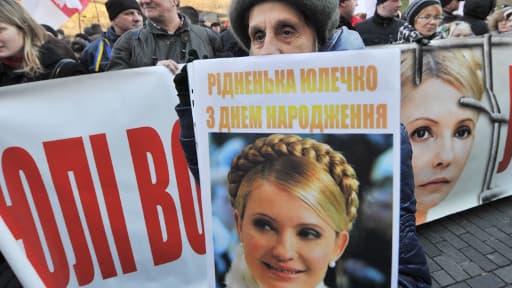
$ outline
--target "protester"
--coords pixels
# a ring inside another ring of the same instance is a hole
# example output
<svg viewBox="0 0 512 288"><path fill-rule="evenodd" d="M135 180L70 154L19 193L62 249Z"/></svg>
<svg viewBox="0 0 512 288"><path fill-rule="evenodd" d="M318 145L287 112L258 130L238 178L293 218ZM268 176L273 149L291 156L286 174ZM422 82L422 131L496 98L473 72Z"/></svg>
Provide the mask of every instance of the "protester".
<svg viewBox="0 0 512 288"><path fill-rule="evenodd" d="M325 46L334 34L341 32L334 30L338 22L338 0L310 1L303 0L299 1L276 0L272 1L246 0L232 0L229 16L233 30L243 47L250 51L251 55L261 55L295 53L320 51L319 47ZM412 153L405 128L401 132L402 141L408 145L402 145L401 193L400 206L400 234L399 285L406 287L430 287L431 282L428 268L423 250L417 238L415 224L415 200L412 187L413 179L410 164ZM197 157L190 103L187 71L186 66L174 79L180 102L176 108L180 121L181 129L180 140L191 171L195 179L199 182L199 172L197 168ZM294 23L284 27L279 23ZM342 29L343 33L350 30Z"/></svg>
<svg viewBox="0 0 512 288"><path fill-rule="evenodd" d="M508 9L508 10L504 12L504 18L506 22L505 27L505 31L508 32L512 32L512 9Z"/></svg>
<svg viewBox="0 0 512 288"><path fill-rule="evenodd" d="M14 0L1 0L0 5L0 53L0 86L3 86L28 82L75 75L83 73L81 65L77 62L73 52L66 43L48 34L44 28L35 21L23 7Z"/></svg>
<svg viewBox="0 0 512 288"><path fill-rule="evenodd" d="M89 36L86 34L82 33L79 33L75 34L74 39L71 41L70 46L76 58L79 59L82 53L90 42L91 42Z"/></svg>
<svg viewBox="0 0 512 288"><path fill-rule="evenodd" d="M459 10L459 0L441 0L441 2L443 10L443 19L441 23L441 25L450 23L454 21L459 20L461 16L454 13Z"/></svg>
<svg viewBox="0 0 512 288"><path fill-rule="evenodd" d="M135 30L131 32L123 34L116 42L112 51L111 59L108 70L117 70L129 68L158 65L168 68L172 73L176 73L179 67L178 63L184 63L187 58L187 52L192 49L198 52L201 57L205 56L211 58L217 57L217 53L222 53L222 47L219 38L212 38L208 35L215 34L206 28L191 24L189 19L178 12L179 0L142 0L140 1L143 12L148 19L145 26L139 30Z"/></svg>
<svg viewBox="0 0 512 288"><path fill-rule="evenodd" d="M101 37L88 44L84 51L81 53L80 61L87 71L91 73L96 72L101 72L105 71L110 61L112 49L114 44L121 35L130 30L142 28L143 22L141 9L138 3L134 0L109 0L104 4L108 13L111 25L106 32L102 33Z"/></svg>
<svg viewBox="0 0 512 288"><path fill-rule="evenodd" d="M505 12L510 11L512 11L512 8L508 7L506 8L497 10L489 16L487 20L488 24L489 32L493 34L498 34L510 32L512 31L512 29L509 30L507 27L507 19L505 19Z"/></svg>
<svg viewBox="0 0 512 288"><path fill-rule="evenodd" d="M474 51L459 49L455 50L445 49L423 54L421 75L422 80L420 84L415 83L416 60L413 52L402 53L402 60L401 85L402 89L401 102L401 119L409 131L409 136L414 152L412 159L415 185L414 191L417 201L416 223L420 224L426 221L430 209L436 206L448 196L455 186L462 172L469 157L475 137L475 133L478 117L478 111L472 108L461 106L460 99L465 97L480 101L484 93L481 58Z"/></svg>
<svg viewBox="0 0 512 288"><path fill-rule="evenodd" d="M99 38L100 38L103 32L101 25L97 23L95 23L85 28L83 32L89 37L90 41L90 42L94 41Z"/></svg>
<svg viewBox="0 0 512 288"><path fill-rule="evenodd" d="M339 23L337 27L339 28L344 26L348 28L349 29L354 30L353 22L354 14L356 8L358 4L358 0L340 0L339 2L338 9L340 14L340 18Z"/></svg>
<svg viewBox="0 0 512 288"><path fill-rule="evenodd" d="M472 30L475 35L483 35L489 32L488 26L486 20L495 7L496 5L496 0L465 0L463 11L463 15L460 20L467 22L471 25Z"/></svg>
<svg viewBox="0 0 512 288"><path fill-rule="evenodd" d="M214 22L210 24L210 26L211 30L217 33L220 33L221 31L221 24L218 22Z"/></svg>
<svg viewBox="0 0 512 288"><path fill-rule="evenodd" d="M439 25L443 19L442 15L443 11L439 0L416 0L408 6L404 14L404 18L406 19L407 23L401 27L400 26L397 43L409 43L416 42L424 45L429 43L430 40L442 38L442 34L438 32Z"/></svg>
<svg viewBox="0 0 512 288"><path fill-rule="evenodd" d="M401 0L377 0L375 14L366 20L355 25L355 29L361 36L366 46L375 45L391 44L397 41L398 36L398 32L401 26L405 24L405 21L398 19L397 16L400 10L401 4Z"/></svg>
<svg viewBox="0 0 512 288"><path fill-rule="evenodd" d="M295 135L284 135L275 134L259 139L245 147L240 154L234 157L228 176L228 181L230 201L233 208L240 244L230 269L226 277L227 288L260 287L275 287L284 285L288 287L324 287L323 282L328 267L333 268L348 244L350 231L356 218L359 205L358 194L359 183L354 170L342 154L334 150L328 145L309 138L302 138ZM272 277L272 273L297 274L293 277ZM285 202L287 209L282 209Z"/></svg>
<svg viewBox="0 0 512 288"><path fill-rule="evenodd" d="M249 54L247 50L241 46L239 42L235 37L232 30L230 29L224 29L220 34L222 45L228 57L239 57L248 56Z"/></svg>
<svg viewBox="0 0 512 288"><path fill-rule="evenodd" d="M474 36L471 27L467 22L457 20L450 23L443 25L440 27L440 31L443 35L442 39L443 38L449 39L454 38L459 38L470 37Z"/></svg>
<svg viewBox="0 0 512 288"><path fill-rule="evenodd" d="M179 8L179 12L183 15L187 16L192 24L197 25L199 25L199 17L200 19L199 13L194 7L190 6L182 6L180 7Z"/></svg>

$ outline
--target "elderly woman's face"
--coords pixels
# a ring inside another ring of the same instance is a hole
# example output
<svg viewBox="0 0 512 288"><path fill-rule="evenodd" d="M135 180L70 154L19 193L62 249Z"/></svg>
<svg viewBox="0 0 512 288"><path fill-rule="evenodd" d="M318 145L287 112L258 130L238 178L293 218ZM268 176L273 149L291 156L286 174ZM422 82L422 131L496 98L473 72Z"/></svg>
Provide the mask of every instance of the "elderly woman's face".
<svg viewBox="0 0 512 288"><path fill-rule="evenodd" d="M317 51L317 39L313 27L307 24L303 16L293 8L283 3L282 2L264 2L253 7L249 14L249 20L248 31L251 42L251 55L263 55L297 53L312 52Z"/></svg>
<svg viewBox="0 0 512 288"><path fill-rule="evenodd" d="M323 281L329 262L337 259L342 253L348 243L348 233L344 231L338 233L309 206L292 193L266 181L256 181L252 186L251 193L248 198L244 218L240 219L240 213L235 214L239 236L242 243L246 262L254 278L264 287L294 288L307 287L315 287Z"/></svg>
<svg viewBox="0 0 512 288"><path fill-rule="evenodd" d="M18 55L21 53L24 45L23 33L15 26L0 22L0 59L1 59Z"/></svg>
<svg viewBox="0 0 512 288"><path fill-rule="evenodd" d="M432 5L423 9L416 17L414 23L414 28L422 35L428 37L436 32L442 20L442 9L440 5Z"/></svg>

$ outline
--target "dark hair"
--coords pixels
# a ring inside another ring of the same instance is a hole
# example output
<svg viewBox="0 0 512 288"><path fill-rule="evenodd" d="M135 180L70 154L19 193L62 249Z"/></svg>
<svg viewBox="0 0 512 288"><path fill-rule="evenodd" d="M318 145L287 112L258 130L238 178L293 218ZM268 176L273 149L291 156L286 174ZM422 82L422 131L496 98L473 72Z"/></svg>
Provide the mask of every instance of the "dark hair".
<svg viewBox="0 0 512 288"><path fill-rule="evenodd" d="M50 26L46 24L41 24L41 26L49 33L53 35L51 36L58 37L58 34L56 30Z"/></svg>
<svg viewBox="0 0 512 288"><path fill-rule="evenodd" d="M199 13L194 7L190 6L184 6L179 8L179 12L180 12L189 18L192 24L199 24Z"/></svg>

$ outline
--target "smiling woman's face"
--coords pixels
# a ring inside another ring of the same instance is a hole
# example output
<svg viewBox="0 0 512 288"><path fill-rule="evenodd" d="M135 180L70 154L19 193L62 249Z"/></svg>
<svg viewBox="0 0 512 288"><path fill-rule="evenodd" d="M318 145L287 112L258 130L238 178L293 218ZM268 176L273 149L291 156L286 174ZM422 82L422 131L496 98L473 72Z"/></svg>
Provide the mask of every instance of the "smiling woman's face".
<svg viewBox="0 0 512 288"><path fill-rule="evenodd" d="M245 258L250 271L256 280L265 287L316 287L324 278L329 262L337 259L342 253L348 242L348 232L342 232L338 233L311 208L298 198L289 192L269 182L257 181L252 185L251 193L248 198L244 218L240 220L240 215L235 213L238 231L243 246Z"/></svg>
<svg viewBox="0 0 512 288"><path fill-rule="evenodd" d="M0 59L1 59L18 55L22 53L23 46L24 44L23 33L15 26L0 22Z"/></svg>
<svg viewBox="0 0 512 288"><path fill-rule="evenodd" d="M406 98L402 99L401 112L401 121L406 125L413 151L412 163L413 167L418 212L427 210L437 205L451 192L463 170L470 153L474 140L474 132L478 114L473 110L459 106L458 101L463 95L452 86L440 79L434 78L425 81Z"/></svg>

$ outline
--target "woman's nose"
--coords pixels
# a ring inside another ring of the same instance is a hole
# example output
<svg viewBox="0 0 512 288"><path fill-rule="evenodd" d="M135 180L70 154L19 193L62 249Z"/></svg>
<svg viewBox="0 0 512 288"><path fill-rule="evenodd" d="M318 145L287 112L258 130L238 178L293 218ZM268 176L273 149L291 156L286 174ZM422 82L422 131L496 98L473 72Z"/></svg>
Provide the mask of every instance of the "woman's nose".
<svg viewBox="0 0 512 288"><path fill-rule="evenodd" d="M263 47L260 50L260 55L269 55L282 54L279 48L279 44L277 40L272 34L268 34L265 38Z"/></svg>
<svg viewBox="0 0 512 288"><path fill-rule="evenodd" d="M292 260L295 256L296 247L295 246L295 239L294 241L293 236L286 233L281 233L277 238L272 251L272 256L278 261L283 262Z"/></svg>
<svg viewBox="0 0 512 288"><path fill-rule="evenodd" d="M435 156L433 166L438 168L442 168L446 167L450 165L452 161L454 156L454 152L453 143L451 137L446 137L446 136L439 139L437 144Z"/></svg>

